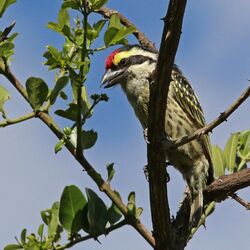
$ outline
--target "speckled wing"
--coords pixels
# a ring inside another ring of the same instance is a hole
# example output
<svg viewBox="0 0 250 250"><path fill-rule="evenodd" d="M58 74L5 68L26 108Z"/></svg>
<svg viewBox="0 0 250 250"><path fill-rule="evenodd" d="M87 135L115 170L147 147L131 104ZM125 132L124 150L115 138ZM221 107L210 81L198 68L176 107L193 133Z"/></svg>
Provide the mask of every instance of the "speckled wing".
<svg viewBox="0 0 250 250"><path fill-rule="evenodd" d="M203 112L197 97L194 92L191 86L188 82L186 78L182 75L181 71L175 66L172 72L172 77L174 85L175 91L172 92L174 92L174 96L173 96L180 106L185 112L193 123L194 127L198 128L198 129L203 127L206 126L206 123ZM211 146L209 138L206 134L200 138L200 140L206 156L210 164L210 166L212 166L211 157ZM208 174L211 176L212 172Z"/></svg>

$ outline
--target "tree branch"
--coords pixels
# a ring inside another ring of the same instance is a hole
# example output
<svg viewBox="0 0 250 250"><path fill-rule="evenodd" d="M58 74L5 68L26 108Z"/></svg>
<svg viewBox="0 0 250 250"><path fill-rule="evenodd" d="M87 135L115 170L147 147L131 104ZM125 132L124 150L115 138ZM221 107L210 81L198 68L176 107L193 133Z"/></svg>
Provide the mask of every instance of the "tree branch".
<svg viewBox="0 0 250 250"><path fill-rule="evenodd" d="M230 197L246 208L248 210L250 210L250 203L245 201L245 200L240 197L235 193L233 194L231 194Z"/></svg>
<svg viewBox="0 0 250 250"><path fill-rule="evenodd" d="M111 232L124 226L127 225L127 221L125 219L120 222L105 229L104 232L94 235L87 235L74 240L62 246L56 247L55 246L55 250L62 250L67 249L81 242L91 239L97 239L99 236L104 235L106 236L107 235Z"/></svg>
<svg viewBox="0 0 250 250"><path fill-rule="evenodd" d="M118 12L118 11L104 7L103 7L96 11L96 12L100 14L106 18L110 18L113 14L116 14L119 18L120 19L122 24L127 27L134 27L135 29L135 31L133 33L134 35L142 46L149 49L156 50L155 46L141 31L137 29L135 25L123 15Z"/></svg>
<svg viewBox="0 0 250 250"><path fill-rule="evenodd" d="M227 121L227 118L241 105L250 95L250 85L233 104L227 109L223 112L214 120L206 126L196 131L192 134L187 136L185 136L179 139L177 139L172 142L168 140L164 142L164 146L162 146L166 149L174 147L174 148L179 147L195 139L196 139L202 135L207 134L213 130L216 127L222 123L222 122Z"/></svg>
<svg viewBox="0 0 250 250"><path fill-rule="evenodd" d="M170 0L166 17L164 19L164 26L161 43L159 55L156 68L154 80L150 87L149 113L148 122L148 138L150 142L147 147L150 196L151 211L153 226L153 233L156 243L156 250L169 250L176 249L176 245L174 243L174 234L171 223L169 206L168 203L166 179L166 170L165 166L166 158L166 152L157 143L160 138L165 138L165 116L169 84L171 79L171 73L180 38L183 18L186 4L186 0Z"/></svg>
<svg viewBox="0 0 250 250"><path fill-rule="evenodd" d="M92 166L83 155L77 156L75 148L71 143L67 142L66 147L87 173L97 185L99 189L107 195L121 211L130 225L132 225L143 238L154 248L155 242L154 238L149 230L143 225L139 219L129 213L126 206L118 195L112 190L110 186ZM36 114L38 118L40 118L45 125L50 128L50 130L58 137L56 138L60 139L64 136L60 129L49 114L44 112L40 111ZM19 80L15 76L8 67L5 72L2 73L25 99L29 103L28 96L26 90Z"/></svg>
<svg viewBox="0 0 250 250"><path fill-rule="evenodd" d="M246 169L241 171L228 175L221 176L208 186L206 188L203 193L204 195L204 205L205 205L213 201L220 202L232 196L235 192L239 190L250 186L250 169ZM188 218L187 213L188 215L190 211L189 200L189 196L186 196L182 203L180 208L173 223L174 228L176 233L176 241L180 248L178 249L184 249L187 243L190 234L190 230L187 225L188 225Z"/></svg>
<svg viewBox="0 0 250 250"><path fill-rule="evenodd" d="M27 114L14 119L7 119L2 122L0 122L0 127L4 127L15 124L28 120L35 117L36 116L35 112L32 112Z"/></svg>
<svg viewBox="0 0 250 250"><path fill-rule="evenodd" d="M206 204L212 201L220 202L226 199L232 194L239 190L244 188L250 186L250 169L245 169L238 172L228 175L221 176L217 179L204 190L204 194L205 202Z"/></svg>

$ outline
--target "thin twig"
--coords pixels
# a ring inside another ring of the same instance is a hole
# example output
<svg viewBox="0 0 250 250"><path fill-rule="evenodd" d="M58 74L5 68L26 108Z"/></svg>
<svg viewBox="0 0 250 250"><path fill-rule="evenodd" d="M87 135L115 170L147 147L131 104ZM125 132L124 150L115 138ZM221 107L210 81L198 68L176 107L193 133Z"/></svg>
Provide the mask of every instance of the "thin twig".
<svg viewBox="0 0 250 250"><path fill-rule="evenodd" d="M134 27L135 29L135 31L133 33L134 35L142 46L149 49L156 50L155 46L140 30L129 20L123 15L117 11L115 10L104 7L103 7L96 11L96 12L100 14L106 18L110 18L111 16L115 14L118 16L121 21L121 23L127 27Z"/></svg>
<svg viewBox="0 0 250 250"><path fill-rule="evenodd" d="M160 146L155 143L165 136L165 113L166 111L168 90L171 79L171 73L180 38L184 13L186 4L186 0L170 0L166 17L164 19L164 26L159 54L153 82L150 86L149 110L148 125L148 138L151 143L147 145L148 167L149 177L150 199L151 211L154 235L156 243L155 250L168 250L177 249L177 247L174 243L174 232L172 228L168 201L166 180L167 178L165 165L166 159L166 153Z"/></svg>
<svg viewBox="0 0 250 250"><path fill-rule="evenodd" d="M246 208L248 210L250 210L250 202L247 202L236 194L237 193L234 193L230 195L230 197Z"/></svg>
<svg viewBox="0 0 250 250"><path fill-rule="evenodd" d="M80 164L87 173L96 184L100 190L106 194L114 203L120 210L130 225L132 225L139 234L153 247L155 246L155 242L154 238L149 230L143 225L139 219L129 213L127 207L121 199L112 189L108 183L104 181L102 177L87 160L83 155L79 156L76 155L75 147L71 143L67 142L65 146L69 150L72 155ZM48 113L41 111L37 112L37 117L56 135L59 140L63 138L63 134L58 126L54 121L52 117ZM28 95L24 87L14 74L13 74L8 67L5 72L3 72L4 75L17 90L23 97L29 103Z"/></svg>
<svg viewBox="0 0 250 250"><path fill-rule="evenodd" d="M55 250L62 250L67 249L77 244L78 243L91 239L96 239L100 236L102 235L106 235L115 230L124 226L128 224L126 220L127 219L125 219L120 222L107 228L101 233L100 233L93 235L87 235L83 237L76 239L62 246L56 247L55 246Z"/></svg>
<svg viewBox="0 0 250 250"><path fill-rule="evenodd" d="M35 112L32 112L27 114L14 119L7 119L2 122L0 122L0 127L4 127L15 124L28 120L36 116Z"/></svg>
<svg viewBox="0 0 250 250"><path fill-rule="evenodd" d="M195 139L196 139L202 135L207 134L212 131L212 130L223 122L226 121L229 116L250 96L250 85L241 95L230 107L220 114L220 116L218 117L206 126L205 127L198 130L192 134L188 136L183 137L179 139L177 139L172 142L167 141L165 142L163 147L165 148L174 147L174 148L179 147Z"/></svg>

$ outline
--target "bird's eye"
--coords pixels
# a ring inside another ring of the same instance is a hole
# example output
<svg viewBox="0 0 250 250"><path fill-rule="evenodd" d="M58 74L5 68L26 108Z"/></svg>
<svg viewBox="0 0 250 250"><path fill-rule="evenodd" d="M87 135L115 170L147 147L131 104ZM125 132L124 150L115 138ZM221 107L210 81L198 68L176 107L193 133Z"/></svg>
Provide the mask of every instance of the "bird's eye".
<svg viewBox="0 0 250 250"><path fill-rule="evenodd" d="M120 65L125 65L127 60L124 58L120 60Z"/></svg>

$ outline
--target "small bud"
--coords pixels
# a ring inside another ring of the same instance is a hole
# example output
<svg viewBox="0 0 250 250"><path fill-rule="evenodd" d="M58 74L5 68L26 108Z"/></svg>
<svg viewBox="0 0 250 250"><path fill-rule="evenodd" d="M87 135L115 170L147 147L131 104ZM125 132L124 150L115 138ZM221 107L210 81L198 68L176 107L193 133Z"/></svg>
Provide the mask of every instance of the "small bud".
<svg viewBox="0 0 250 250"><path fill-rule="evenodd" d="M108 102L107 101L109 100L109 96L108 98L107 94L101 94L100 99L102 101Z"/></svg>
<svg viewBox="0 0 250 250"><path fill-rule="evenodd" d="M72 132L71 128L69 127L65 127L63 130L63 131L66 136L70 136Z"/></svg>
<svg viewBox="0 0 250 250"><path fill-rule="evenodd" d="M100 97L100 95L98 94L93 94L90 96L93 101L97 101Z"/></svg>

